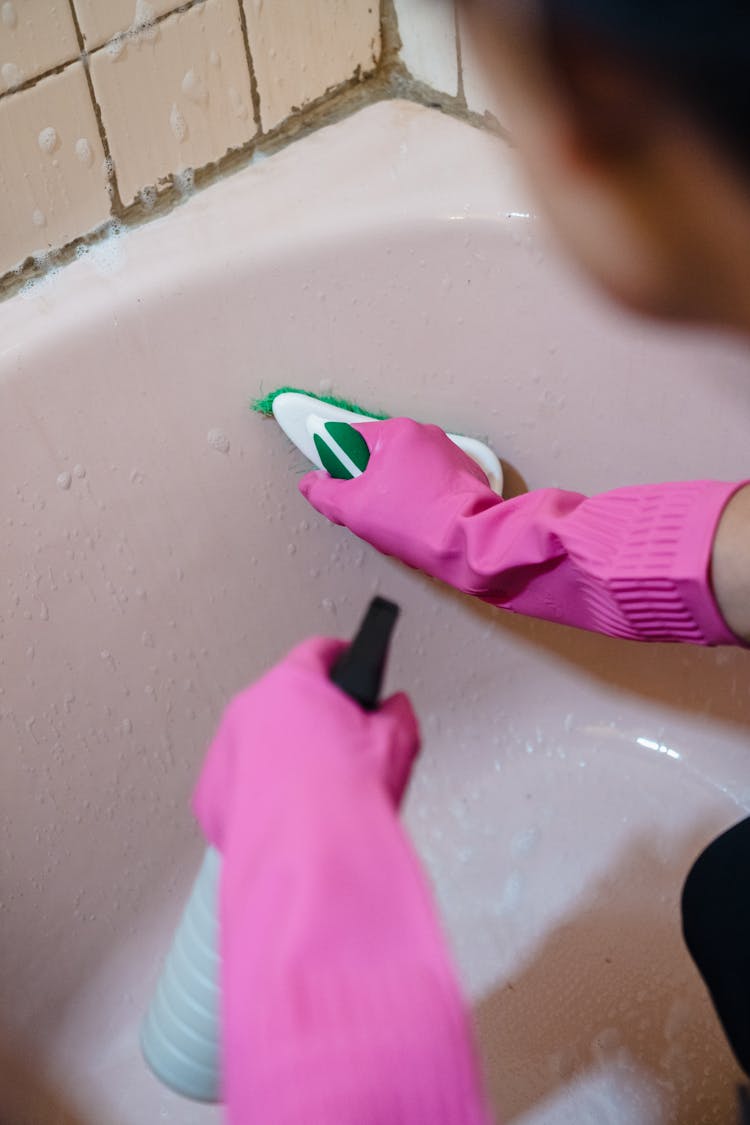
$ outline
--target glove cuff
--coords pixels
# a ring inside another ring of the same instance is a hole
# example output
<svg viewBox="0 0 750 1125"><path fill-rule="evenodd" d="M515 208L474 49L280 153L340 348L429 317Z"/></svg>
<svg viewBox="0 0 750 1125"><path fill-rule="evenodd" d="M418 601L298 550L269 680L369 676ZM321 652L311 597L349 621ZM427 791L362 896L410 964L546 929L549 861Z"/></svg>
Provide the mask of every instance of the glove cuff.
<svg viewBox="0 0 750 1125"><path fill-rule="evenodd" d="M625 488L590 499L575 513L576 531L568 545L571 556L578 555L582 591L597 629L637 640L686 642L705 645L736 645L741 643L726 625L717 605L710 582L711 555L716 529L725 506L743 483L697 481L656 486Z"/></svg>

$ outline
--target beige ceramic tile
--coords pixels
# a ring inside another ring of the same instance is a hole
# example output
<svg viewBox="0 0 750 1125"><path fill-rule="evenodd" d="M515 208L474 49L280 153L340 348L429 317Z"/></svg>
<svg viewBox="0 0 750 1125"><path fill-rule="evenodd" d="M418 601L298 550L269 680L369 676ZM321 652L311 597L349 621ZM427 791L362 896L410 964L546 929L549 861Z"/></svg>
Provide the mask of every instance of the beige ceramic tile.
<svg viewBox="0 0 750 1125"><path fill-rule="evenodd" d="M251 51L260 95L262 125L264 130L271 130L292 112L324 94L327 90L349 79L359 70L364 73L373 69L380 52L380 0L243 0Z"/></svg>
<svg viewBox="0 0 750 1125"><path fill-rule="evenodd" d="M0 0L0 90L8 90L57 66L76 59L80 54L78 41L68 0L59 0L51 5L50 0Z"/></svg>
<svg viewBox="0 0 750 1125"><path fill-rule="evenodd" d="M76 62L58 74L43 79L33 87L0 99L0 199L0 272L5 272L29 255L61 246L80 234L97 227L109 217L110 205L104 170L104 156L82 63Z"/></svg>
<svg viewBox="0 0 750 1125"><path fill-rule="evenodd" d="M111 151L121 199L126 205L133 201L139 191L171 174L217 161L229 149L240 147L256 134L250 80L237 0L206 0L185 12L172 15L144 34L116 41L91 55L91 73Z"/></svg>
<svg viewBox="0 0 750 1125"><path fill-rule="evenodd" d="M121 33L149 26L156 18L185 5L185 0L73 0L77 16L87 49L92 50Z"/></svg>
<svg viewBox="0 0 750 1125"><path fill-rule="evenodd" d="M489 112L498 120L501 125L505 125L506 113L492 87L492 83L478 57L469 28L465 20L460 18L459 22L461 49L461 65L465 97L469 110L482 114Z"/></svg>
<svg viewBox="0 0 750 1125"><path fill-rule="evenodd" d="M399 32L402 42L401 57L413 77L439 91L455 96L458 91L458 70L454 4L432 0L395 0Z"/></svg>

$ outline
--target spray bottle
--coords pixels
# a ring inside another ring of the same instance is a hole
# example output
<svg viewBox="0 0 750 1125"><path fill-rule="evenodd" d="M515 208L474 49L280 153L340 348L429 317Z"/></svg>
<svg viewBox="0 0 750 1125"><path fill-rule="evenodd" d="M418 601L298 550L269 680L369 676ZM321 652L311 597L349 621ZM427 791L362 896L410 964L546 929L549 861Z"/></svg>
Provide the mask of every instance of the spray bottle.
<svg viewBox="0 0 750 1125"><path fill-rule="evenodd" d="M216 849L208 847L176 933L152 1002L141 1028L141 1045L144 1058L155 1075L174 1091L198 1101L217 1102L221 1099L220 1020L219 894L221 857ZM352 643L333 667L330 679L368 712L377 708L391 636L399 613L398 606L377 596L372 602Z"/></svg>

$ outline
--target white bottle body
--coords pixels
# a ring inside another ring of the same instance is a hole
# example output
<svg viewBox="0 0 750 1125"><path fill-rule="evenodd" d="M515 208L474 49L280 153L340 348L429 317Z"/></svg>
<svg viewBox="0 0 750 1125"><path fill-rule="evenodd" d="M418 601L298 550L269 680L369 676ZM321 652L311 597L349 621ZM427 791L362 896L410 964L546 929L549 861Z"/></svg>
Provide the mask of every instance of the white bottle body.
<svg viewBox="0 0 750 1125"><path fill-rule="evenodd" d="M220 997L218 905L221 856L214 848L208 847L165 964L157 989L141 1029L141 1045L144 1057L155 1075L169 1087L184 1096L203 1102L218 1102L220 1097L219 1020Z"/></svg>

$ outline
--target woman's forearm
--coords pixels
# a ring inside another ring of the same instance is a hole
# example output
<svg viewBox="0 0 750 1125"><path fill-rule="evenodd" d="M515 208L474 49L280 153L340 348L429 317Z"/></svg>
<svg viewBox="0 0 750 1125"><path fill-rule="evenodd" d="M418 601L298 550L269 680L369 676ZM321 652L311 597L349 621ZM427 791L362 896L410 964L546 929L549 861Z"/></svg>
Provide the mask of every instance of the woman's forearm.
<svg viewBox="0 0 750 1125"><path fill-rule="evenodd" d="M711 571L713 590L717 603L727 625L737 636L750 644L750 484L735 494L725 508L718 526L713 546Z"/></svg>

